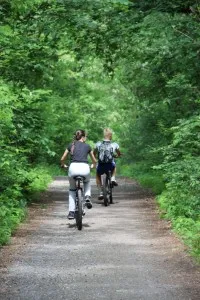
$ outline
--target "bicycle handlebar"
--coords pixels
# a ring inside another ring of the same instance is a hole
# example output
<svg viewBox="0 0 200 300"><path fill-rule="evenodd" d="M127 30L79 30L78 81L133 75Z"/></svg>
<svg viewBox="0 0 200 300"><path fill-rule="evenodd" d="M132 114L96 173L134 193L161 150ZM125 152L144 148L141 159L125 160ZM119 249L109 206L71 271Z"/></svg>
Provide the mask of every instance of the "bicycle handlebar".
<svg viewBox="0 0 200 300"><path fill-rule="evenodd" d="M120 153L120 155L114 155L113 158L122 158L120 157L124 154Z"/></svg>
<svg viewBox="0 0 200 300"><path fill-rule="evenodd" d="M63 164L65 165L61 165L61 168L66 169L70 168L68 167L70 166Z"/></svg>

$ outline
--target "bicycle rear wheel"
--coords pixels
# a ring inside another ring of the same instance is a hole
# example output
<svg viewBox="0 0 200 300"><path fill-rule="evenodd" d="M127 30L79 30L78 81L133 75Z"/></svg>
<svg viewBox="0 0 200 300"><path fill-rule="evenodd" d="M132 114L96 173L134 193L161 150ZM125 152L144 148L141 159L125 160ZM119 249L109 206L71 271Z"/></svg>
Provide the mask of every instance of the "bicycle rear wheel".
<svg viewBox="0 0 200 300"><path fill-rule="evenodd" d="M103 191L104 205L107 206L109 205L108 196L108 180L106 175L103 180Z"/></svg>
<svg viewBox="0 0 200 300"><path fill-rule="evenodd" d="M112 184L111 179L108 180L109 194L109 198L110 204L113 204L113 200L112 189L113 188Z"/></svg>
<svg viewBox="0 0 200 300"><path fill-rule="evenodd" d="M82 224L83 208L82 202L83 200L83 191L80 189L78 189L77 194L77 201L76 212L75 216L76 220L76 224L79 231L80 230L82 229Z"/></svg>

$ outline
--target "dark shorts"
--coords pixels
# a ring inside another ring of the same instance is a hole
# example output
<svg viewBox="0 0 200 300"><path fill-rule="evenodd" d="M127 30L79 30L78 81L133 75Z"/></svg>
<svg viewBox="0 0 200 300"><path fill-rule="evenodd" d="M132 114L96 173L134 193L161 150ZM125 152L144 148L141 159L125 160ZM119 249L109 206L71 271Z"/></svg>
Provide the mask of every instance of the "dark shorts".
<svg viewBox="0 0 200 300"><path fill-rule="evenodd" d="M105 174L109 172L108 171L114 172L113 171L115 167L115 162L111 162L113 163L98 164L97 169L97 174L99 175L103 175L105 172Z"/></svg>

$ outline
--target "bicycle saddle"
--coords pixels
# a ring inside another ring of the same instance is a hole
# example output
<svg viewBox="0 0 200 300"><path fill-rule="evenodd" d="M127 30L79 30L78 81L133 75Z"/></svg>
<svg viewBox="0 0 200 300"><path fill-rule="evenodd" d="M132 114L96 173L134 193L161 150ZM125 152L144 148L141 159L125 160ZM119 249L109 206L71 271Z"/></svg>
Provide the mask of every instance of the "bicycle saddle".
<svg viewBox="0 0 200 300"><path fill-rule="evenodd" d="M81 180L81 181L85 179L85 177L83 176L78 176L80 175L72 177L76 180Z"/></svg>

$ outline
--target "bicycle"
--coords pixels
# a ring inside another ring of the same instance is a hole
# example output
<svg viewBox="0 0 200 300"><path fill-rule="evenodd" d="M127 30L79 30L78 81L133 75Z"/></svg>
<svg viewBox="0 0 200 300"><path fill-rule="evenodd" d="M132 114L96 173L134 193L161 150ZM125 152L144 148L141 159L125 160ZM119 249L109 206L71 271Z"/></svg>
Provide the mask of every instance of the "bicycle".
<svg viewBox="0 0 200 300"><path fill-rule="evenodd" d="M103 195L104 205L107 206L110 204L113 204L113 200L112 191L113 187L114 187L111 180L111 171L109 171L105 174L101 175L101 182L103 191Z"/></svg>
<svg viewBox="0 0 200 300"><path fill-rule="evenodd" d="M112 174L111 170L110 170L102 175L101 176L101 184L103 191L103 195L104 205L107 206L110 204L113 204L113 198L112 191L114 187L114 185L111 180ZM120 158L122 154L120 152L120 155L115 155L114 158Z"/></svg>
<svg viewBox="0 0 200 300"><path fill-rule="evenodd" d="M84 195L84 191L83 182L85 178L84 176L76 176L74 177L76 184L76 190L75 207L75 215L76 225L79 231L80 230L82 229L82 219L85 214L84 212L85 206Z"/></svg>
<svg viewBox="0 0 200 300"><path fill-rule="evenodd" d="M76 221L76 225L79 231L80 230L82 229L82 219L85 214L85 205L86 207L84 196L84 187L83 183L86 177L78 175L76 176L74 176L75 182L75 188L76 186L75 195L75 214L74 216ZM69 166L67 165L65 165L62 167L66 170L64 171L68 170Z"/></svg>

